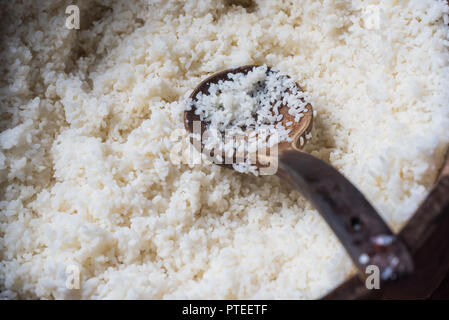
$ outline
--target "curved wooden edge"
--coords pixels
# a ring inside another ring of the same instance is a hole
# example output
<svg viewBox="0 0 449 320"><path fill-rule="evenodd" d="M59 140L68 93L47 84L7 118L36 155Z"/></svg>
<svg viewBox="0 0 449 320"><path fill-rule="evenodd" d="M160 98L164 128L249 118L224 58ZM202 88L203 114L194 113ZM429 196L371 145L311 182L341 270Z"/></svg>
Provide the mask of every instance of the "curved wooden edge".
<svg viewBox="0 0 449 320"><path fill-rule="evenodd" d="M444 163L442 168L439 174L439 180L446 176L449 176L449 148L448 148L445 159L446 159L445 163Z"/></svg>
<svg viewBox="0 0 449 320"><path fill-rule="evenodd" d="M407 279L386 285L378 290L368 290L364 282L356 276L351 278L322 298L326 300L345 299L425 299L435 290L444 278L449 269L449 241L440 241L448 238L449 232L449 149L438 180L436 184L410 220L399 234L412 253L415 265L415 272Z"/></svg>

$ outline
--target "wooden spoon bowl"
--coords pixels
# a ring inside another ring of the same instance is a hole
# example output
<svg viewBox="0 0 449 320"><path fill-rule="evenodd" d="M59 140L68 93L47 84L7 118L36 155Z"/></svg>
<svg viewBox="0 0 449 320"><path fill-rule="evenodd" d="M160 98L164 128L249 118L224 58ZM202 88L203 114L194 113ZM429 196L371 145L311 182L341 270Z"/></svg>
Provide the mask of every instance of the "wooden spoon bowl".
<svg viewBox="0 0 449 320"><path fill-rule="evenodd" d="M283 142L278 145L278 150L283 150L291 148L297 150L301 150L305 144L301 144L301 137L305 140L306 135L311 132L313 124L313 109L310 103L306 105L307 111L303 113L305 115L297 122L294 121L294 117L288 113L289 108L283 105L279 109L279 113L283 115L283 117L281 121L284 127L291 130L289 135L293 142ZM236 68L224 70L214 74L204 80L194 89L189 98L195 100L197 95L200 93L207 94L210 84L228 80L229 80L229 73L242 73L246 74L253 69L256 65L247 65ZM186 129L190 132L194 132L193 124L197 121L201 122L201 134L203 134L209 125L201 120L199 115L195 114L195 108L193 105L192 109L184 113L184 124ZM302 91L302 88L297 84L298 91ZM289 122L293 123L288 126ZM270 68L266 70L269 72Z"/></svg>

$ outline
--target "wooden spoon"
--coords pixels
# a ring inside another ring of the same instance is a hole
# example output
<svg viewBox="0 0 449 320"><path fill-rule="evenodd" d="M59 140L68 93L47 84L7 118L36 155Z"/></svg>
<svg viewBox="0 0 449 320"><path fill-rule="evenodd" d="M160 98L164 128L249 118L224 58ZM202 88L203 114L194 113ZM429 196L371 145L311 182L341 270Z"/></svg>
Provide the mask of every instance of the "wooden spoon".
<svg viewBox="0 0 449 320"><path fill-rule="evenodd" d="M366 278L375 272L375 268L366 269L369 265L378 266L379 280L384 281L389 281L401 278L413 272L413 263L410 255L405 245L391 230L361 193L346 178L330 165L321 160L301 151L306 139L302 138L312 129L313 117L312 107L309 103L305 116L301 118L299 122L295 122L292 116L288 114L288 109L285 105L280 108L280 112L284 116L282 120L284 127L292 129L289 135L293 140L292 142L283 142L279 144L277 156L273 157L272 161L277 161L278 168L276 175L283 179L307 198L321 214L343 245L357 268L361 277ZM211 83L216 83L220 80L229 80L228 73L247 73L257 66L249 65L219 72L201 82L189 97L194 101L199 92L206 94ZM201 120L194 107L184 113L184 123L187 130L193 132L194 121L201 121L201 134L208 128L208 124ZM196 144L197 149L202 152L203 144ZM232 169L232 165L222 165ZM287 127L290 120L293 124Z"/></svg>

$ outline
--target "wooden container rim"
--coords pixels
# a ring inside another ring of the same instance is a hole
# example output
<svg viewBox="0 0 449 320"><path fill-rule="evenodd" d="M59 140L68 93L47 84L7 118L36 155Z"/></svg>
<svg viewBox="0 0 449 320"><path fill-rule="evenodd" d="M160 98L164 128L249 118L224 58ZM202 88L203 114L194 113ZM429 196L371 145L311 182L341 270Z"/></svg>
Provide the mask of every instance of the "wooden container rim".
<svg viewBox="0 0 449 320"><path fill-rule="evenodd" d="M398 234L408 247L418 267L410 277L400 281L389 284L379 290L368 290L362 280L356 275L350 278L321 298L326 300L345 299L423 299L428 297L439 285L449 270L449 255L432 257L432 253L449 252L449 241L442 241L434 235L445 234L449 231L449 149L448 149L436 182L426 198Z"/></svg>

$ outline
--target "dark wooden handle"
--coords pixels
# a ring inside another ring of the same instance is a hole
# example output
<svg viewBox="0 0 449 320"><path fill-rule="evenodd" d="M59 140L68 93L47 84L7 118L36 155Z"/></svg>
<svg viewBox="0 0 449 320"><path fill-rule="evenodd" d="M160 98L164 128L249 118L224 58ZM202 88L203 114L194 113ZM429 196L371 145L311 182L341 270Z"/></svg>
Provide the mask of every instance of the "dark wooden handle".
<svg viewBox="0 0 449 320"><path fill-rule="evenodd" d="M279 169L277 175L288 182L308 199L322 215L339 239L357 267L361 276L366 278L366 267L372 265L379 267L380 280L385 281L395 280L410 274L413 270L413 262L405 245L390 229L362 194L341 174L331 166L323 161L308 154L293 150L287 150L279 153Z"/></svg>
<svg viewBox="0 0 449 320"><path fill-rule="evenodd" d="M442 167L438 181L427 197L421 204L418 209L400 233L401 238L408 247L414 258L414 270L412 275L404 281L397 281L381 288L383 290L367 290L364 283L357 277L353 277L326 295L324 299L332 300L351 299L426 299L434 292L449 271L449 243L447 235L449 234L449 149Z"/></svg>

